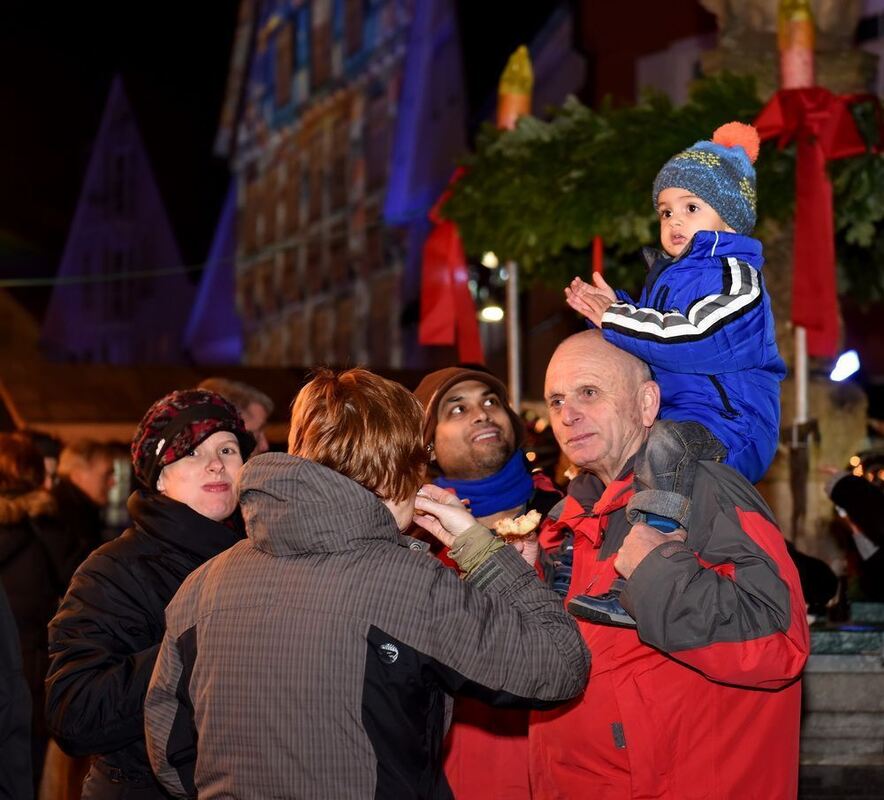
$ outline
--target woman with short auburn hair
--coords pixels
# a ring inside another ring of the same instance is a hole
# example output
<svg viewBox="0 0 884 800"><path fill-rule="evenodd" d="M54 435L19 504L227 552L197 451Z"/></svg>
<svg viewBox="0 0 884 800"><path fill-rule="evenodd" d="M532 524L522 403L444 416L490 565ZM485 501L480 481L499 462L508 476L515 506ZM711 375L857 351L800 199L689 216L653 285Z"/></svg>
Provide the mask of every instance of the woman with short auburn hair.
<svg viewBox="0 0 884 800"><path fill-rule="evenodd" d="M159 779L174 796L199 798L308 797L349 798L451 798L442 767L442 742L451 693L467 691L500 701L547 705L579 694L586 680L589 654L560 601L516 551L476 522L455 496L428 484L418 492L426 457L421 438L423 414L415 398L399 385L359 368L338 374L323 369L301 392L293 407L289 454L267 453L252 459L240 473L241 504L248 539L206 563L188 578L167 609L167 628L145 704L149 757ZM426 553L426 545L399 533L409 526L418 507L416 522L452 546L452 557L466 573L465 581Z"/></svg>
<svg viewBox="0 0 884 800"><path fill-rule="evenodd" d="M357 368L337 375L329 369L318 369L315 376L301 391L293 404L289 440L289 453L321 464L344 475L380 497L402 502L413 495L424 482L428 457L419 437L413 437L414 427L423 425L423 410L417 398L398 383L384 379L364 369Z"/></svg>

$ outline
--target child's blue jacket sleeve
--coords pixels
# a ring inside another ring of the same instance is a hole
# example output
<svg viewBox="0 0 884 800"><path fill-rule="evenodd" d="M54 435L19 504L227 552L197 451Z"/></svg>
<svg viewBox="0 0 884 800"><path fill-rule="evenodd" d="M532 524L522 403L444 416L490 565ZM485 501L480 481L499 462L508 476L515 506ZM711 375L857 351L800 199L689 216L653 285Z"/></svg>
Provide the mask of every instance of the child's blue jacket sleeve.
<svg viewBox="0 0 884 800"><path fill-rule="evenodd" d="M767 338L773 335L772 328L768 331L767 319L769 315L758 271L742 261L731 259L730 269L720 271L715 279L706 281L696 290L699 295L680 303L678 298L673 298L678 308L662 311L647 307L638 307L627 300L613 303L602 317L602 331L606 340L652 365L674 372L708 374L717 374L742 370L759 366L764 360Z"/></svg>

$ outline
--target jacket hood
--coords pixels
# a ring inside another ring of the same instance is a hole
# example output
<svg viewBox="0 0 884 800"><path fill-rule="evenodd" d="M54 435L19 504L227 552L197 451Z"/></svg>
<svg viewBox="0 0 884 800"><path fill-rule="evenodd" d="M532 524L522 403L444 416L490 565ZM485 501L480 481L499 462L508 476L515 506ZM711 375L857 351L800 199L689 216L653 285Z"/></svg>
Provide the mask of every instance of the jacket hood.
<svg viewBox="0 0 884 800"><path fill-rule="evenodd" d="M18 523L27 518L36 518L42 516L53 516L56 510L55 502L49 493L42 488L28 493L14 497L0 496L0 525L9 525Z"/></svg>
<svg viewBox="0 0 884 800"><path fill-rule="evenodd" d="M399 543L399 533L393 516L377 496L343 475L314 462L282 453L265 453L251 459L244 465L239 475L240 502L248 537L256 548L276 556L341 552L356 549L371 539Z"/></svg>

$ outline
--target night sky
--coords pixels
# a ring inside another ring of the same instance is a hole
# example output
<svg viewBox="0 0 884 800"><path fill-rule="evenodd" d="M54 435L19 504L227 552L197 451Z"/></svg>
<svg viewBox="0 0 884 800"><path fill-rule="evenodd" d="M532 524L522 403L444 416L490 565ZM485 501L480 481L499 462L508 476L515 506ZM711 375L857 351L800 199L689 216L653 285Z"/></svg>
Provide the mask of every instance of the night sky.
<svg viewBox="0 0 884 800"><path fill-rule="evenodd" d="M0 110L0 277L53 274L60 258L111 82L116 74L121 74L186 264L198 264L205 258L228 181L227 165L211 154L222 102L239 0L131 0L41 3L34 0L4 0L0 5ZM557 3L462 2L457 2L466 70L471 129L475 127L490 106L500 71L509 53L539 29Z"/></svg>
<svg viewBox="0 0 884 800"><path fill-rule="evenodd" d="M28 251L55 262L60 257L113 76L121 74L185 260L189 263L203 260L218 215L227 179L226 164L212 156L212 146L223 96L238 0L155 0L148 2L91 0L83 3L42 3L31 0L4 0L0 7L0 110L0 253Z"/></svg>

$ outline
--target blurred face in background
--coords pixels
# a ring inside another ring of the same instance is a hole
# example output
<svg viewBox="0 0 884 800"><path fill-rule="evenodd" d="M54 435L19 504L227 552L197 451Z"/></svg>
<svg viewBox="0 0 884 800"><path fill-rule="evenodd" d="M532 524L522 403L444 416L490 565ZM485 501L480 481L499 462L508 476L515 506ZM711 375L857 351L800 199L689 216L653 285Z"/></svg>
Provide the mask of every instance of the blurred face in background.
<svg viewBox="0 0 884 800"><path fill-rule="evenodd" d="M219 431L208 437L186 456L164 467L157 480L157 490L168 497L189 506L198 513L217 522L224 520L232 514L239 502L235 489L235 481L243 463L238 441L235 435L227 431Z"/></svg>
<svg viewBox="0 0 884 800"><path fill-rule="evenodd" d="M81 461L72 468L68 476L71 482L89 497L98 507L107 505L111 488L115 485L114 464L113 459L107 455L97 455L89 461Z"/></svg>
<svg viewBox="0 0 884 800"><path fill-rule="evenodd" d="M269 451L269 445L265 431L268 419L268 412L259 402L252 402L244 409L240 410L240 415L244 423L246 430L253 435L256 441L256 447L251 455L257 455Z"/></svg>
<svg viewBox="0 0 884 800"><path fill-rule="evenodd" d="M44 488L49 491L56 484L58 477L58 458L50 456L44 456L43 460L44 462L45 471Z"/></svg>

